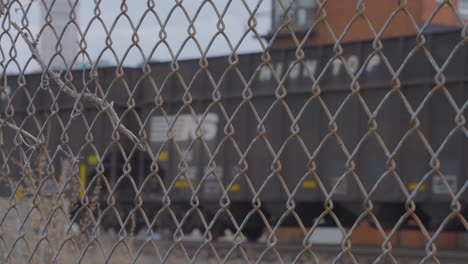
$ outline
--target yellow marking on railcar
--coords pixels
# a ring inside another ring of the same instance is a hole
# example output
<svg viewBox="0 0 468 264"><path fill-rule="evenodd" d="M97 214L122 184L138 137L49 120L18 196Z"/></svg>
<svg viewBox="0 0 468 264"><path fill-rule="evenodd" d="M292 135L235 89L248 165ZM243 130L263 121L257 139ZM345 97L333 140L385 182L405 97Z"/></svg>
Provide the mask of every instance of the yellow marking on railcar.
<svg viewBox="0 0 468 264"><path fill-rule="evenodd" d="M241 187L240 188L240 184L233 184L230 189L229 191L232 192L236 192L240 191Z"/></svg>
<svg viewBox="0 0 468 264"><path fill-rule="evenodd" d="M317 182L313 180L307 180L302 183L302 187L305 188L309 189L316 188L317 186Z"/></svg>
<svg viewBox="0 0 468 264"><path fill-rule="evenodd" d="M87 161L88 165L96 165L98 164L98 160L97 156L93 155L91 155L87 157Z"/></svg>
<svg viewBox="0 0 468 264"><path fill-rule="evenodd" d="M16 191L15 194L16 199L21 199L21 198L23 195L23 185L19 185L19 186Z"/></svg>
<svg viewBox="0 0 468 264"><path fill-rule="evenodd" d="M189 188L190 186L189 182L187 181L176 181L174 184L174 188Z"/></svg>
<svg viewBox="0 0 468 264"><path fill-rule="evenodd" d="M86 175L87 165L85 164L81 164L80 167L79 171L80 175L80 180L82 187L80 190L79 195L81 199L84 195L84 189L86 189L87 179Z"/></svg>
<svg viewBox="0 0 468 264"><path fill-rule="evenodd" d="M167 161L169 158L169 153L166 151L162 151L158 157L158 161Z"/></svg>
<svg viewBox="0 0 468 264"><path fill-rule="evenodd" d="M409 187L408 185L410 191L414 191L417 188L418 184L419 183L411 183L410 185L409 183ZM426 188L426 184L424 184L420 186L418 191L424 191Z"/></svg>

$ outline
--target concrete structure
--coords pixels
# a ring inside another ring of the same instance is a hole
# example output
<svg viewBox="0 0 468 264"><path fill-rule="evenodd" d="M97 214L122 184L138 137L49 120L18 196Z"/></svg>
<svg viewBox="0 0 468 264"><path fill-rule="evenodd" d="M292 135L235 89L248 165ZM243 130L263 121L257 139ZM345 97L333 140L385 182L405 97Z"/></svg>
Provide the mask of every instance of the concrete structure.
<svg viewBox="0 0 468 264"><path fill-rule="evenodd" d="M61 69L70 68L70 66L79 49L78 43L79 39L79 34L77 29L73 24L67 25L71 20L70 16L72 12L77 16L78 14L78 6L74 8L69 3L69 1L59 1L47 0L43 2L47 5L47 8L41 4L41 9L40 24L45 28L40 37L39 44L41 55L47 63L53 60L51 66L56 69L60 68Z"/></svg>

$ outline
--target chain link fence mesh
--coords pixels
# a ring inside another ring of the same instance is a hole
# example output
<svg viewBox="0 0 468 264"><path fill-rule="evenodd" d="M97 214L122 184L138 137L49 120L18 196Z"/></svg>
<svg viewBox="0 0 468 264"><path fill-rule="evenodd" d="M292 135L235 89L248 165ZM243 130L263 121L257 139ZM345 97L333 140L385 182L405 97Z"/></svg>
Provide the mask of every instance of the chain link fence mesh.
<svg viewBox="0 0 468 264"><path fill-rule="evenodd" d="M27 1L1 0L0 5L1 32L0 177L0 256L2 263L98 263L203 263L210 257L214 263L363 263L353 237L364 222L368 222L381 246L366 260L370 263L410 263L397 256L395 246L401 230L409 228L417 230L425 245L415 263L442 263L437 240L446 230L467 231L467 131L465 115L468 104L466 86L466 52L467 28L456 1L438 0L425 24L417 24L409 7L411 1L392 1L392 11L381 28L375 28L364 1L356 1L351 18L342 32L337 32L328 22L327 8L333 1L313 1L313 18L307 17L300 33L295 28L298 1L182 1L131 1L39 0ZM332 225L340 238L334 250L325 257L313 239L322 229ZM432 34L429 29L440 12L449 12L458 26L448 34ZM390 25L404 19L415 33L405 39L382 39ZM359 22L373 39L362 44L343 43L352 27ZM300 240L294 250L287 249L288 242L283 240L282 228L290 225L298 227ZM265 12L274 4L279 12L267 42L264 37ZM321 26L333 45L308 47L307 43ZM294 48L276 50L271 48L274 42L286 36ZM201 234L195 243L189 236L195 232ZM247 241L260 238L254 245ZM210 22L202 19L210 13ZM175 46L174 36L181 40Z"/></svg>

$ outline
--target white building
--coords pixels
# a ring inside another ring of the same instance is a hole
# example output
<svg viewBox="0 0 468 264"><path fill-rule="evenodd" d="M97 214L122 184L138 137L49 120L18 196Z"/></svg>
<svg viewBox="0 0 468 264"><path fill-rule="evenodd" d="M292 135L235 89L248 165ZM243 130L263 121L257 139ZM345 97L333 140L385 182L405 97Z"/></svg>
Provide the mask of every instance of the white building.
<svg viewBox="0 0 468 264"><path fill-rule="evenodd" d="M73 24L67 25L70 21L70 14L72 11L72 7L69 3L69 1L60 0L56 0L53 6L51 7L53 0L45 0L47 7L46 9L41 3L41 12L40 25L46 25L47 21L47 16L48 10L51 10L49 14L52 20L51 25L55 30L56 36L50 26L46 26L39 40L39 49L42 57L47 64L53 59L51 67L55 69L61 69L70 68L70 65L79 51L79 47L78 42L80 38L78 30L76 28ZM78 14L78 5L73 11L76 17ZM58 41L64 30L66 31L60 41ZM63 58L58 55L54 57L57 53L61 54ZM75 66L78 63L74 63Z"/></svg>

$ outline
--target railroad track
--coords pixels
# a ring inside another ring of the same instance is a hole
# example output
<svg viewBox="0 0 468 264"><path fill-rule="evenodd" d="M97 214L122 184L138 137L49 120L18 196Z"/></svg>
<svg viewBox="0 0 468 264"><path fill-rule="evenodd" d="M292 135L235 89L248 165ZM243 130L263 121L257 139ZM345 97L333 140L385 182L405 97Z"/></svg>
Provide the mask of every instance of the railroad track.
<svg viewBox="0 0 468 264"><path fill-rule="evenodd" d="M336 259L336 263L375 263L378 258L379 262L376 263L394 263L392 257L399 263L411 264L416 263L444 263L455 264L468 263L468 251L465 249L438 249L433 257L422 248L394 248L386 255L380 247L360 246L354 246L347 250L343 250L339 245L313 245L310 251L303 251L304 247L299 244L278 244L272 247L268 247L266 243L259 242L255 243L248 242L237 244L232 242L220 241L205 242L201 241L185 241L177 243L173 241L165 240L153 240L152 242L158 249L160 254L159 258L168 260L168 262L185 260L190 261L194 260L194 263L202 263L206 261L214 263L226 261L229 263L244 263L248 261L254 263L260 260L261 263L293 263L295 260L298 263L333 263ZM147 242L144 247L141 254L143 256L153 253L151 243ZM139 248L143 245L144 241L135 241L135 246Z"/></svg>

